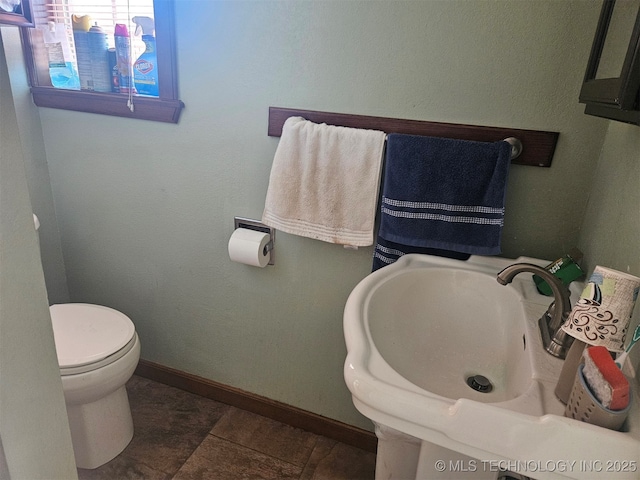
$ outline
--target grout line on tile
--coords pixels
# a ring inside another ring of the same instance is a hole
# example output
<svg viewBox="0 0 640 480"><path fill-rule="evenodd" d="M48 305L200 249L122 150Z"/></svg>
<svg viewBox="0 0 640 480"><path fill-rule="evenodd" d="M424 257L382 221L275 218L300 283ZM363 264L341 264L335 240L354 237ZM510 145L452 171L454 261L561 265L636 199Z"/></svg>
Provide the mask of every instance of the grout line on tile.
<svg viewBox="0 0 640 480"><path fill-rule="evenodd" d="M288 464L294 467L303 469L306 464L301 467L300 465L297 465L289 461L269 454L251 447L227 438L217 435L213 433L209 432L208 436L209 435L225 442L227 442L257 453ZM309 459L311 455L310 453Z"/></svg>
<svg viewBox="0 0 640 480"><path fill-rule="evenodd" d="M207 437L205 436L203 440L193 449L189 455L180 466L176 471L171 474L171 479L175 478L194 455L195 453L202 444L202 443Z"/></svg>

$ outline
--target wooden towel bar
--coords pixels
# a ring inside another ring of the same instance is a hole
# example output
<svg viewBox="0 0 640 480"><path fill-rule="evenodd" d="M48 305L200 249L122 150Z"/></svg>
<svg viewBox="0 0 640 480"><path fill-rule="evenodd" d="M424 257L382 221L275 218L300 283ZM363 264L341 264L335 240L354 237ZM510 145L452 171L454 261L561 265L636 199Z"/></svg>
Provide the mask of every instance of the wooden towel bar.
<svg viewBox="0 0 640 480"><path fill-rule="evenodd" d="M283 124L290 116L299 116L313 122L346 127L381 130L387 133L399 133L406 134L491 142L503 140L509 137L516 137L522 142L523 148L522 154L513 160L513 164L543 167L550 167L558 137L558 132L504 128L500 127L479 126L389 118L381 117L324 112L276 107L269 107L269 114L268 135L275 137L281 136Z"/></svg>

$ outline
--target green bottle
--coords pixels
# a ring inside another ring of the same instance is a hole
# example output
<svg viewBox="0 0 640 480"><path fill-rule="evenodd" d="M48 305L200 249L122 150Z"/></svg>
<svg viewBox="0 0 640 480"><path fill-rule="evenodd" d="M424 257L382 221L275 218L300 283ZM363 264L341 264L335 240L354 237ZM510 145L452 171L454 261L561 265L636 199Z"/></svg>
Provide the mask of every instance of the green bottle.
<svg viewBox="0 0 640 480"><path fill-rule="evenodd" d="M564 285L567 286L573 281L584 275L584 273L577 263L582 257L582 253L577 249L573 249L570 253L556 260L545 267L544 268L561 280ZM552 291L547 282L537 275L533 275L534 282L539 292L544 295L548 296L552 296Z"/></svg>

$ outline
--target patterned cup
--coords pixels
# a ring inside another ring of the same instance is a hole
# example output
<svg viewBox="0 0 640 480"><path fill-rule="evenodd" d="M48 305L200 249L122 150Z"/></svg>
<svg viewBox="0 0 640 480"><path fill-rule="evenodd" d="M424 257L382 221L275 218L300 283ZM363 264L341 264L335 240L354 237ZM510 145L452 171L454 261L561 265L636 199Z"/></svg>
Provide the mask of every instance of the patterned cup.
<svg viewBox="0 0 640 480"><path fill-rule="evenodd" d="M580 298L574 306L568 318L562 327L566 333L590 345L602 345L611 351L620 352L624 350L624 344L634 306L640 290L640 278L621 272L600 266L596 266Z"/></svg>

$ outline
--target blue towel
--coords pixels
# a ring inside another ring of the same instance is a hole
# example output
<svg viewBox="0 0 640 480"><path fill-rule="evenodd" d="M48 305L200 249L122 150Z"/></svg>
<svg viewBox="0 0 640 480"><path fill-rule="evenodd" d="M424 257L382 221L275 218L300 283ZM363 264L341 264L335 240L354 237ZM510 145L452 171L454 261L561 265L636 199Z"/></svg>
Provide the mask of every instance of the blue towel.
<svg viewBox="0 0 640 480"><path fill-rule="evenodd" d="M387 136L386 158L379 235L384 240L373 256L382 256L390 241L405 248L396 248L401 253L414 253L408 247L436 249L459 259L459 254L493 255L501 253L500 244L504 213L504 204L511 149L510 145L504 141L491 143L398 134L391 134Z"/></svg>
<svg viewBox="0 0 640 480"><path fill-rule="evenodd" d="M378 235L374 253L372 272L378 269L395 262L403 255L412 253L421 254L433 255L461 260L467 260L470 256L470 254L438 249L412 246L400 244L388 241Z"/></svg>

